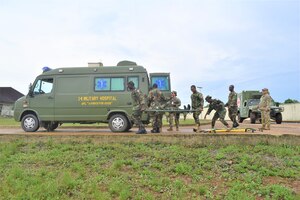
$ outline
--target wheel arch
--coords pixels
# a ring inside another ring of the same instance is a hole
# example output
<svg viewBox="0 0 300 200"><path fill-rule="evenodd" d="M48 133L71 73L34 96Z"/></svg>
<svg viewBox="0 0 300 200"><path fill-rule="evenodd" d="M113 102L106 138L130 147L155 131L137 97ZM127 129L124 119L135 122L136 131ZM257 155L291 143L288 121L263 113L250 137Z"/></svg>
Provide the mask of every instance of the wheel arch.
<svg viewBox="0 0 300 200"><path fill-rule="evenodd" d="M36 111L32 110L27 110L23 111L23 112L20 116L19 120L21 121L24 116L28 114L32 114L36 116L39 121L40 121L39 117Z"/></svg>

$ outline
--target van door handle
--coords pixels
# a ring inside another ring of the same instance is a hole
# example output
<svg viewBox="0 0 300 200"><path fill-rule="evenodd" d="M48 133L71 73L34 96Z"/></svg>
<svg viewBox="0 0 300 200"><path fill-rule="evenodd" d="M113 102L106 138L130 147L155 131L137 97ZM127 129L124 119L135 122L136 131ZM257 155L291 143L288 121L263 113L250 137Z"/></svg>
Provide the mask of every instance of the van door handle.
<svg viewBox="0 0 300 200"><path fill-rule="evenodd" d="M50 96L49 95L48 99L54 99L54 97Z"/></svg>
<svg viewBox="0 0 300 200"><path fill-rule="evenodd" d="M132 105L132 102L127 102L127 105Z"/></svg>

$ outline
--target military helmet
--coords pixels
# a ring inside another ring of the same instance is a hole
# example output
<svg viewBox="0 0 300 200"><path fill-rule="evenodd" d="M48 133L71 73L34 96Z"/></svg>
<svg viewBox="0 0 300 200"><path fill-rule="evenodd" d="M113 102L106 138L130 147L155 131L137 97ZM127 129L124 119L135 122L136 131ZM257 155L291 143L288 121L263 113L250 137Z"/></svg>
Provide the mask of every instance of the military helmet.
<svg viewBox="0 0 300 200"><path fill-rule="evenodd" d="M211 99L212 99L212 97L208 95L208 96L205 97L206 102L207 101Z"/></svg>
<svg viewBox="0 0 300 200"><path fill-rule="evenodd" d="M133 81L129 81L127 84L127 85L134 86L134 82Z"/></svg>

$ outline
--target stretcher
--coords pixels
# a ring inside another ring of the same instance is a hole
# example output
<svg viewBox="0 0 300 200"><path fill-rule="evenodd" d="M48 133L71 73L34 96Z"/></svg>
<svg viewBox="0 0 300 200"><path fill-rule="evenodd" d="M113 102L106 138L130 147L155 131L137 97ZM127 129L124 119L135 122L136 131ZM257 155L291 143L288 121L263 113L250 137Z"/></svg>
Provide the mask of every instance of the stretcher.
<svg viewBox="0 0 300 200"><path fill-rule="evenodd" d="M234 128L230 129L203 129L198 132L207 133L224 133L228 132L226 133L231 132L251 132L253 133L257 130L253 128Z"/></svg>

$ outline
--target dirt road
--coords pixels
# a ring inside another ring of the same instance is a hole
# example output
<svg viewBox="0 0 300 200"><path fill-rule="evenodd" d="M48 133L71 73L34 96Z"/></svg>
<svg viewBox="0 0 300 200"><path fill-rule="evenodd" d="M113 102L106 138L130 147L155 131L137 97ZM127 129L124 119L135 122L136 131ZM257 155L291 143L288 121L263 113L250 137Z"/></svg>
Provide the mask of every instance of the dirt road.
<svg viewBox="0 0 300 200"><path fill-rule="evenodd" d="M0 128L0 134L7 134L14 135L12 134L23 135L123 135L121 136L128 135L135 135L136 128L131 129L131 131L124 133L114 133L109 130L109 128L81 127L59 127L53 132L47 132L45 129L41 128L36 132L31 133L25 132L21 128ZM282 135L287 134L300 136L300 123L293 123L271 124L271 130L262 132L258 131L258 129L261 125L259 124L250 124L246 122L240 125L240 128L254 128L257 130L253 133L246 132L233 132L219 133L222 134L263 134L278 135ZM169 127L163 127L161 134L165 134L169 135L176 134L189 134L193 133L192 130L193 126L182 126L179 131L168 132L167 129ZM216 128L224 128L222 124L217 122ZM204 125L201 129L206 129L210 128L210 125ZM151 127L147 127L148 133L150 134ZM208 134L206 133L196 133L199 134Z"/></svg>

